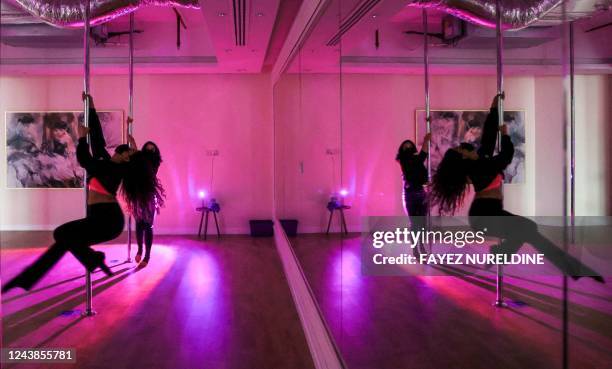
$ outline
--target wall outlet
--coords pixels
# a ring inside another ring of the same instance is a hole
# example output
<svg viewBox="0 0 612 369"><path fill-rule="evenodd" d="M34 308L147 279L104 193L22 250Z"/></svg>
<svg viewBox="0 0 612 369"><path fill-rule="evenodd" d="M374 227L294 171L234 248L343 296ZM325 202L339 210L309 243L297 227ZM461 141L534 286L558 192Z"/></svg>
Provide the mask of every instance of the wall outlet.
<svg viewBox="0 0 612 369"><path fill-rule="evenodd" d="M206 150L206 155L209 156L219 156L219 150L215 149L208 149L210 150Z"/></svg>
<svg viewBox="0 0 612 369"><path fill-rule="evenodd" d="M327 149L326 150L326 155L338 155L339 153L339 149L335 148L334 149L330 148L329 148Z"/></svg>

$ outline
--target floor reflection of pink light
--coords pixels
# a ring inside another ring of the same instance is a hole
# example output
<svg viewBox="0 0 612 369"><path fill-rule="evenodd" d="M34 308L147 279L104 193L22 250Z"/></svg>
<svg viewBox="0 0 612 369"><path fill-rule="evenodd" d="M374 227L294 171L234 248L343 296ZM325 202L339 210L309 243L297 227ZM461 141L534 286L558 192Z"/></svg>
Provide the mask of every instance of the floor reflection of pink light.
<svg viewBox="0 0 612 369"><path fill-rule="evenodd" d="M331 282L336 286L340 281L342 290L352 293L356 292L360 286L362 281L361 268L361 263L359 255L358 255L352 251L346 250L341 251L343 252L339 252L334 256L333 263L334 277Z"/></svg>
<svg viewBox="0 0 612 369"><path fill-rule="evenodd" d="M184 279L181 287L188 289L187 293L195 294L198 298L214 300L214 296L218 290L220 275L216 260L207 252L198 252L197 255L192 256L186 268L185 274L188 278Z"/></svg>

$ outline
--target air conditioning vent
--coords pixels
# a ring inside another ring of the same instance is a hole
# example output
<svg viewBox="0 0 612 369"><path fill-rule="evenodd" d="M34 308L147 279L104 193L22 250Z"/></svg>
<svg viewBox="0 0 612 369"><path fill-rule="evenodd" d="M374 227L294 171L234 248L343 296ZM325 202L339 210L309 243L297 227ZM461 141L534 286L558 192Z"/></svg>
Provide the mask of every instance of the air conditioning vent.
<svg viewBox="0 0 612 369"><path fill-rule="evenodd" d="M235 42L236 46L246 46L246 25L247 13L246 0L233 0L233 14L234 24Z"/></svg>

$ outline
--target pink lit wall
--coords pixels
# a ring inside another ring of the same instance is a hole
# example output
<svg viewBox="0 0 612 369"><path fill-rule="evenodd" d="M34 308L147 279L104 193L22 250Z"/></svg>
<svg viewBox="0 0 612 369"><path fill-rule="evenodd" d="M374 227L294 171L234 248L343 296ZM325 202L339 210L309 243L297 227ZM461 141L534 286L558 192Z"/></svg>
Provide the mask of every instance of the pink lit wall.
<svg viewBox="0 0 612 369"><path fill-rule="evenodd" d="M424 107L423 80L421 76L381 74L346 74L342 76L342 128L339 120L333 121L333 114L327 117L329 128L322 129L321 124L313 121L325 104L337 109L341 101L330 104L323 95L306 87L326 83L326 88L338 91L340 84L327 76L303 74L301 116L310 118L299 130L299 139L295 138L295 128L287 115L277 114L277 149L295 162L290 168L277 160L277 211L281 216L300 220L300 230L307 232L319 232L325 229L328 212L324 209L328 194L342 187L349 189L347 200L353 207L347 213L350 230L359 230L362 215L403 215L401 196L402 183L400 169L393 159L398 145L404 138L415 139L415 111ZM562 145L563 87L561 78L525 76L506 78L506 109L525 110L526 130L526 183L506 185L504 189L506 209L524 215L561 215L563 189L562 176L563 150ZM609 126L610 76L578 76L576 89L577 107L577 215L602 215L611 213L609 171L611 159L608 142L612 136ZM487 109L495 92L495 78L484 76L434 76L431 81L431 95L432 109ZM335 183L324 152L329 143L342 141L342 184ZM302 174L295 163L309 159L320 168ZM309 142L305 151L292 153L286 148L299 142ZM285 80L281 89L287 91L295 87ZM278 111L289 111L288 107L274 107ZM281 106L290 102L276 99ZM291 111L294 119L298 119L297 112ZM467 214L467 205L460 213Z"/></svg>
<svg viewBox="0 0 612 369"><path fill-rule="evenodd" d="M204 188L221 203L222 210L220 218L222 233L248 233L248 219L269 219L272 215L272 121L271 90L268 76L264 75L135 75L135 137L140 146L147 140L155 141L161 149L164 161L159 173L167 193L167 204L155 223L159 233L196 233L200 215L193 210L199 205L198 192ZM2 229L50 229L65 221L82 216L84 212L83 190L23 190L7 189L3 179L0 188L0 224ZM77 76L35 77L0 77L0 111L21 110L82 110L80 99L82 79ZM126 76L93 76L92 81L92 93L99 109L127 109L128 95ZM214 179L212 193L210 186L212 157L207 156L207 150L219 150L214 162ZM0 146L0 172L4 178L6 171L5 144ZM6 143L4 127L0 132L0 140Z"/></svg>

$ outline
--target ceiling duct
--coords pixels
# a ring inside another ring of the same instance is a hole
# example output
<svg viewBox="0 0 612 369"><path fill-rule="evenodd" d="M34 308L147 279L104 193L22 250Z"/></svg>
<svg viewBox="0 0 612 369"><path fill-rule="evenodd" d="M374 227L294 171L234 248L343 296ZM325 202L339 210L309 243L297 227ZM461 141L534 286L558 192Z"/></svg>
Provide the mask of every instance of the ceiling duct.
<svg viewBox="0 0 612 369"><path fill-rule="evenodd" d="M496 28L496 6L497 0L414 0L409 6L425 8L432 8L452 15L469 22L490 28ZM503 0L501 16L501 21L503 29L514 30L524 28L535 22L561 3L563 0Z"/></svg>
<svg viewBox="0 0 612 369"><path fill-rule="evenodd" d="M79 0L2 0L8 2L49 24L59 27L74 28L79 28L83 26L84 12L83 1ZM157 6L178 7L195 8L199 9L199 4L198 0L91 0L91 17L90 21L91 25L97 25L102 24L146 6Z"/></svg>
<svg viewBox="0 0 612 369"><path fill-rule="evenodd" d="M381 0L364 0L359 3L347 17L343 20L337 33L333 35L329 41L327 42L327 46L334 46L338 45L340 41L342 36L347 32L355 25L375 7Z"/></svg>
<svg viewBox="0 0 612 369"><path fill-rule="evenodd" d="M0 27L1 38L0 39L3 44L15 47L40 48L64 49L69 48L82 48L83 40L83 34L82 30L72 29L62 29L50 26L44 23L33 23L29 24L2 24ZM103 39L108 38L107 26L102 25L91 28L91 37L94 39Z"/></svg>
<svg viewBox="0 0 612 369"><path fill-rule="evenodd" d="M235 43L236 46L246 46L246 25L247 13L246 0L232 0L234 25Z"/></svg>
<svg viewBox="0 0 612 369"><path fill-rule="evenodd" d="M504 34L504 49L523 49L538 46L555 40L559 38L559 29L554 27L530 27L513 32L508 32ZM494 50L497 44L496 31L468 23L466 26L464 35L460 40L452 45L455 49L479 49Z"/></svg>

